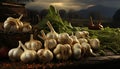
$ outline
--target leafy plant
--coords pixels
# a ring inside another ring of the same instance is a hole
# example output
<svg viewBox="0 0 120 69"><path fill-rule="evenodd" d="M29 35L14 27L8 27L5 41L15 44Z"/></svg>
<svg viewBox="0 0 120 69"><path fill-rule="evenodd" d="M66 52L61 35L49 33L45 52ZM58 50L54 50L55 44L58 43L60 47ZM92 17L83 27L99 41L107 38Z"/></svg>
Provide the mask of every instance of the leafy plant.
<svg viewBox="0 0 120 69"><path fill-rule="evenodd" d="M67 21L62 19L59 14L59 11L55 9L55 6L54 8L51 4L48 11L48 14L44 17L46 18L42 19L43 20L38 23L39 29L48 30L48 27L46 25L47 21L51 21L50 22L53 26L56 32L60 33L63 32L71 33L73 30L76 30L76 28L73 28L71 24L72 23L70 23Z"/></svg>
<svg viewBox="0 0 120 69"><path fill-rule="evenodd" d="M120 29L118 28L111 28L107 27L102 30L89 30L88 28L89 33L90 31L90 36L92 37L96 37L100 40L101 44L101 48L99 49L103 50L108 49L115 53L116 54L120 54L120 30L119 32Z"/></svg>

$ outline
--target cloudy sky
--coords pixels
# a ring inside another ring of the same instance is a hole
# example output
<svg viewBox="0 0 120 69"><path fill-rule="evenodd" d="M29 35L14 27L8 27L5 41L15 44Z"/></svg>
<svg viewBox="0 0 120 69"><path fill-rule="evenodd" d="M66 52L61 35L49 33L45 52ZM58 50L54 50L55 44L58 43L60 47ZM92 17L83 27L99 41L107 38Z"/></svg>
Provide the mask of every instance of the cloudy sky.
<svg viewBox="0 0 120 69"><path fill-rule="evenodd" d="M30 8L34 9L39 8L48 8L50 4L51 5L55 5L55 7L62 9L67 9L68 10L72 9L76 10L85 9L89 7L97 5L101 5L109 7L120 8L120 0L34 0L34 2L29 2L26 4L26 8Z"/></svg>

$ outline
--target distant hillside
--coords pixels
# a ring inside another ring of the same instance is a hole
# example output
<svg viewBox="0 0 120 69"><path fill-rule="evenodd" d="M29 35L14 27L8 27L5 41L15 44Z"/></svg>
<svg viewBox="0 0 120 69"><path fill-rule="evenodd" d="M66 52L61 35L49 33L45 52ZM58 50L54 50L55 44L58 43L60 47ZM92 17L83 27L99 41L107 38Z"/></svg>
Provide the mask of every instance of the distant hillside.
<svg viewBox="0 0 120 69"><path fill-rule="evenodd" d="M112 17L117 10L116 8L107 7L100 5L95 5L97 6L93 6L86 9L80 10L78 12L81 16L86 17L88 17L91 12L98 12L102 14L102 16L106 17L107 18L112 18Z"/></svg>

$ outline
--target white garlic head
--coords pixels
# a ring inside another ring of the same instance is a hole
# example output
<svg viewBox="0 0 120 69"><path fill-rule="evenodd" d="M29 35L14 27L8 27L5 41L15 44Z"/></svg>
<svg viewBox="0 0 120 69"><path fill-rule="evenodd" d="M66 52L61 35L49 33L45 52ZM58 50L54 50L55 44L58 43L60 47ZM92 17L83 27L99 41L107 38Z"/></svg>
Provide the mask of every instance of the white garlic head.
<svg viewBox="0 0 120 69"><path fill-rule="evenodd" d="M68 33L60 33L58 37L58 43L63 44L72 44L73 40L69 35Z"/></svg>
<svg viewBox="0 0 120 69"><path fill-rule="evenodd" d="M56 48L53 50L55 51L53 51L56 56L57 59L60 60L66 60L70 58L72 54L71 46L68 44L63 44L65 45L61 44L58 44Z"/></svg>
<svg viewBox="0 0 120 69"><path fill-rule="evenodd" d="M37 51L38 50L41 48L42 48L42 44L41 41L33 39L33 34L31 34L30 39L30 41L25 42L25 46L29 49Z"/></svg>
<svg viewBox="0 0 120 69"><path fill-rule="evenodd" d="M79 38L78 40L81 45L84 41L85 42L87 43L89 41L85 38Z"/></svg>
<svg viewBox="0 0 120 69"><path fill-rule="evenodd" d="M32 26L28 23L24 23L22 28L22 32L30 32L32 30Z"/></svg>
<svg viewBox="0 0 120 69"><path fill-rule="evenodd" d="M5 31L6 32L17 32L19 30L19 26L14 18L10 17L6 20L5 21L3 26Z"/></svg>
<svg viewBox="0 0 120 69"><path fill-rule="evenodd" d="M73 35L69 37L73 38L71 39L73 40L72 45L76 44L74 43L79 43L79 41L76 36Z"/></svg>
<svg viewBox="0 0 120 69"><path fill-rule="evenodd" d="M24 51L21 55L20 57L21 61L25 63L32 62L36 59L37 55L37 54L35 50L31 50L26 48L25 45L24 46L20 40L20 43L22 47L24 50Z"/></svg>
<svg viewBox="0 0 120 69"><path fill-rule="evenodd" d="M97 38L91 38L93 39L89 39L89 43L92 49L94 49L94 50L99 48L100 46L100 40Z"/></svg>
<svg viewBox="0 0 120 69"><path fill-rule="evenodd" d="M53 53L48 49L40 49L37 51L37 55L40 62L46 63L52 61L53 57Z"/></svg>
<svg viewBox="0 0 120 69"><path fill-rule="evenodd" d="M81 58L81 54L82 50L81 48L82 48L80 44L81 43L75 43L72 47L72 49L73 55L75 59L80 59Z"/></svg>
<svg viewBox="0 0 120 69"><path fill-rule="evenodd" d="M9 50L8 55L10 59L10 60L15 61L19 61L20 59L20 57L23 52L23 49L22 51L20 44L17 48L13 48Z"/></svg>
<svg viewBox="0 0 120 69"><path fill-rule="evenodd" d="M77 31L76 30L75 35L78 39L81 38L88 38L89 36L89 32L87 31Z"/></svg>
<svg viewBox="0 0 120 69"><path fill-rule="evenodd" d="M48 39L44 41L44 45L46 49L47 48L51 50L52 50L56 47L57 43L58 42L54 39Z"/></svg>
<svg viewBox="0 0 120 69"><path fill-rule="evenodd" d="M31 62L32 62L36 59L37 55L36 56L36 51L32 50L27 50L23 52L20 57L21 61L26 63Z"/></svg>
<svg viewBox="0 0 120 69"><path fill-rule="evenodd" d="M49 34L48 32L47 34L48 35L46 35L48 39L56 39L57 41L58 35L58 34L54 29L50 22L48 20L47 24L50 30Z"/></svg>

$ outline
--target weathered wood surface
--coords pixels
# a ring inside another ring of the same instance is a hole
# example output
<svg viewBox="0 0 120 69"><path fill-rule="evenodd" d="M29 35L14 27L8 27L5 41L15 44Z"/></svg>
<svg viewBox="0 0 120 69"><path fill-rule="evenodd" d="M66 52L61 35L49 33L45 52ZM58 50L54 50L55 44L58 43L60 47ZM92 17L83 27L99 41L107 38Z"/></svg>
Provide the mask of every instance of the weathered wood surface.
<svg viewBox="0 0 120 69"><path fill-rule="evenodd" d="M120 68L120 55L116 55L112 56L105 56L91 57L87 57L80 60L70 61L56 62L58 63L55 62L51 63L53 62L44 64L37 62L38 63L33 63L27 64L20 62L11 62L10 60L8 61L3 62L5 61L1 62L0 63L0 68L7 69L7 68L12 69L13 68L17 68L22 69L20 68L26 69L30 69L28 68L33 69L72 69L87 68L101 69L108 68L112 68L113 69Z"/></svg>

